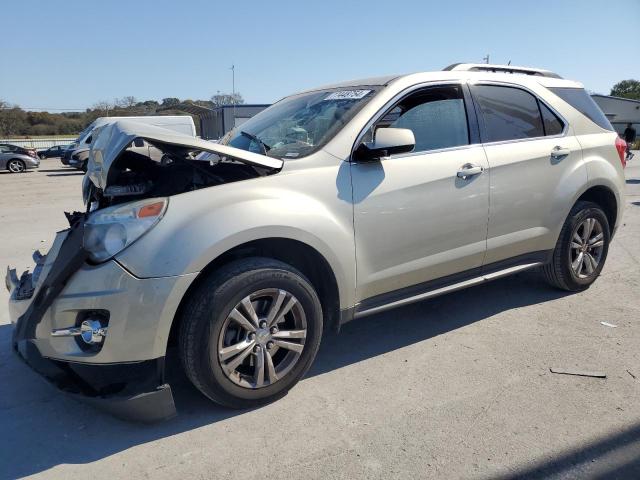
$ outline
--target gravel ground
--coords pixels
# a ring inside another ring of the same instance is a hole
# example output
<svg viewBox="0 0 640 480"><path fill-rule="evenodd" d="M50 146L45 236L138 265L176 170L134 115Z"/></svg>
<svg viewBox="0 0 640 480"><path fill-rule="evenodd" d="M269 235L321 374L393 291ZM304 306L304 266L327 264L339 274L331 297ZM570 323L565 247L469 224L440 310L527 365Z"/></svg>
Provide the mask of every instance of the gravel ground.
<svg viewBox="0 0 640 480"><path fill-rule="evenodd" d="M179 415L170 421L150 426L124 423L65 397L22 364L11 351L5 290L0 295L0 478L24 477L113 479L166 478L262 478L640 478L640 154L627 167L626 212L600 279L586 292L571 295L548 288L533 271L345 325L340 335L326 338L316 361L306 378L283 399L266 407L248 411L230 411L213 406L189 385L177 368L171 375ZM62 210L80 209L80 175L53 160L44 160L39 170L20 175L0 174L0 266L30 267L32 250L49 248L55 230L66 227ZM568 368L606 372L606 379L550 374L549 367Z"/></svg>

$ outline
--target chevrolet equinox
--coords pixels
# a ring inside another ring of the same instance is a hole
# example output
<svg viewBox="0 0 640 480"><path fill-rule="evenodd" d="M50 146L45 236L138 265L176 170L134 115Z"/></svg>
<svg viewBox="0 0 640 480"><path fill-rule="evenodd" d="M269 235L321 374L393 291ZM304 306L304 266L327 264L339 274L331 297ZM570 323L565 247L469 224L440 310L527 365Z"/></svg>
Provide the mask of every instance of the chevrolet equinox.
<svg viewBox="0 0 640 480"><path fill-rule="evenodd" d="M314 360L324 331L348 321L536 267L554 287L573 292L587 289L601 272L623 209L625 146L582 85L545 70L495 65L455 64L442 71L360 80L314 89L282 99L213 143L149 125L122 120L103 126L95 132L82 191L87 210L67 214L70 227L58 233L47 255L34 253L35 268L18 278L14 269L7 272L14 349L33 368L66 391L123 417L151 421L175 414L172 392L164 377L167 347L175 345L187 376L206 397L227 407L248 408L280 398L299 381Z"/></svg>

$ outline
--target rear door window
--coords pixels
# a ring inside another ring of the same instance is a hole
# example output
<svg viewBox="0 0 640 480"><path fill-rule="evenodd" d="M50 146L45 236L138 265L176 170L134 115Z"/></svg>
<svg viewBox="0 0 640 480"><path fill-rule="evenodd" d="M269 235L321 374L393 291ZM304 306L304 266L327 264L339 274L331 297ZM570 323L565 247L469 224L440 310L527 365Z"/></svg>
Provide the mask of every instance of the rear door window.
<svg viewBox="0 0 640 480"><path fill-rule="evenodd" d="M542 118L536 97L521 89L513 87L493 85L474 85L472 89L476 100L480 108L482 120L484 127L484 142L506 141L532 138L545 136Z"/></svg>

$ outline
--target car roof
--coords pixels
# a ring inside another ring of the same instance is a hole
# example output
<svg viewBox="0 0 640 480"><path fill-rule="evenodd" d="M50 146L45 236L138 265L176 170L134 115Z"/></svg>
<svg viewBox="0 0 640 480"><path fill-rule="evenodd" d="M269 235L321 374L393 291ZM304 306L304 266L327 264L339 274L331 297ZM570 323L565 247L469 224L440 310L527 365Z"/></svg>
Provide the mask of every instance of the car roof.
<svg viewBox="0 0 640 480"><path fill-rule="evenodd" d="M484 80L507 81L511 83L520 83L524 85L532 81L547 87L557 87L584 88L581 83L563 78L551 71L526 67L505 66L501 65L469 64L453 64L443 70L419 72L397 75L390 75L358 79L330 84L310 89L298 93L303 93L340 88L371 86L385 86L397 81L404 80L403 83L448 80Z"/></svg>

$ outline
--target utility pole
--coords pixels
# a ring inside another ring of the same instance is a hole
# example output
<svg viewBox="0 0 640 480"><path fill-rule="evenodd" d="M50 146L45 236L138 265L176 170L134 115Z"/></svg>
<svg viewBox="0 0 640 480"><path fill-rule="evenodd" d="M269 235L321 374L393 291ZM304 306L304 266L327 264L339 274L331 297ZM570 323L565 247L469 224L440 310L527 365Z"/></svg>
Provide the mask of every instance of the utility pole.
<svg viewBox="0 0 640 480"><path fill-rule="evenodd" d="M484 58L483 56L483 60L485 64L489 64L490 55L488 53Z"/></svg>
<svg viewBox="0 0 640 480"><path fill-rule="evenodd" d="M233 112L233 127L235 127L236 117L236 110L235 106L236 102L235 91L235 66L233 63L231 67L232 75L232 92Z"/></svg>

